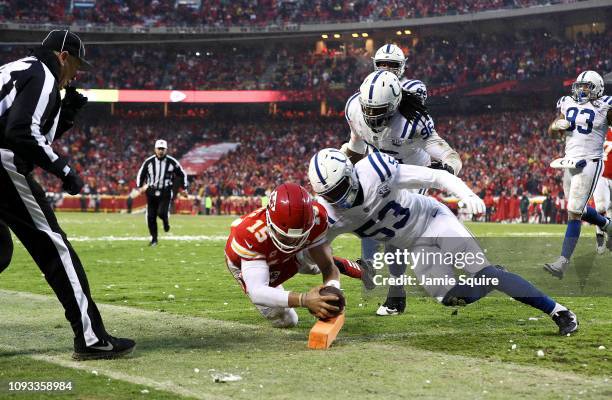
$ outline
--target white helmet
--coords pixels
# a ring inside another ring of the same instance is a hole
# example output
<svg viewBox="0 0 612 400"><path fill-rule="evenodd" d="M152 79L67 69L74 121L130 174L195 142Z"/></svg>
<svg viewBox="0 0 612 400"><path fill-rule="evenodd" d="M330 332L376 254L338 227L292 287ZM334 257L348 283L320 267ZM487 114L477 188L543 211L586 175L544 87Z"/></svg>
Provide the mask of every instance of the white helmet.
<svg viewBox="0 0 612 400"><path fill-rule="evenodd" d="M377 50L373 59L375 71L384 70L392 72L399 78L403 76L405 68L405 57L403 51L397 46L393 44L385 44Z"/></svg>
<svg viewBox="0 0 612 400"><path fill-rule="evenodd" d="M351 208L357 196L359 185L357 177L353 165L346 155L339 150L331 148L322 149L312 157L309 165L308 176L312 187L315 192L324 199L332 206L338 208Z"/></svg>
<svg viewBox="0 0 612 400"><path fill-rule="evenodd" d="M423 105L424 105L427 99L428 93L427 95L427 90L425 85L422 81L418 80L409 80L403 84L402 89L418 97Z"/></svg>
<svg viewBox="0 0 612 400"><path fill-rule="evenodd" d="M392 116L394 115L401 100L402 91L400 82L396 75L390 72L381 70L372 73L367 76L360 87L359 99L364 120L367 126L375 132L380 134L387 126Z"/></svg>
<svg viewBox="0 0 612 400"><path fill-rule="evenodd" d="M604 91L604 82L602 77L597 72L588 70L590 71L585 71L580 74L572 85L572 96L574 100L581 104L591 100L595 100L602 96Z"/></svg>

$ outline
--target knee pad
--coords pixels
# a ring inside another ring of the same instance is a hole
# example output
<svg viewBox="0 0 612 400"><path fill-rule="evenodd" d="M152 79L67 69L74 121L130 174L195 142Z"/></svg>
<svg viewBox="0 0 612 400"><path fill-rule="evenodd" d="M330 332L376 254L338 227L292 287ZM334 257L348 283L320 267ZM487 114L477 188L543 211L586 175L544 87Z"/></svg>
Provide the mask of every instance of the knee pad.
<svg viewBox="0 0 612 400"><path fill-rule="evenodd" d="M266 317L271 323L273 327L278 328L291 328L297 326L298 320L298 316L295 310L291 308L279 308L275 309L271 312Z"/></svg>
<svg viewBox="0 0 612 400"><path fill-rule="evenodd" d="M298 324L298 318L297 314L293 308L273 307L261 307L259 310L264 317L271 323L273 327L278 328L292 328Z"/></svg>

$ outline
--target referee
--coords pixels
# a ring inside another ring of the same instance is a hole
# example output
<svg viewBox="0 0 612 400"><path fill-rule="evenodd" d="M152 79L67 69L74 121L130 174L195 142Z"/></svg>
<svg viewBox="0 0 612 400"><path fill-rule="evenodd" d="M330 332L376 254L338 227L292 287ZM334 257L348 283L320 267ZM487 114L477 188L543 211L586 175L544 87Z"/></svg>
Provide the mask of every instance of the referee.
<svg viewBox="0 0 612 400"><path fill-rule="evenodd" d="M138 172L136 184L138 188L142 187L146 191L147 203L147 223L151 238L150 246L156 246L158 242L158 236L157 217L162 218L164 232L170 231L169 218L169 209L170 203L173 197L175 180L176 176L180 179L179 184L185 191L188 186L187 175L177 160L167 154L167 141L159 139L155 143L155 154L145 160Z"/></svg>
<svg viewBox="0 0 612 400"><path fill-rule="evenodd" d="M52 30L30 56L3 65L0 70L0 272L10 264L13 246L9 229L18 237L43 273L65 310L65 315L75 332L73 358L80 360L118 357L130 353L136 345L131 339L115 338L108 334L96 305L91 296L86 274L79 258L59 225L52 209L45 197L45 192L31 175L35 165L55 175L63 181L63 189L73 195L78 194L84 183L66 160L55 153L49 144L72 127L75 115L87 103L87 99L67 84L75 77L77 69L87 69L91 65L84 59L85 49L80 37L67 30ZM61 100L59 91L66 88L65 98Z"/></svg>

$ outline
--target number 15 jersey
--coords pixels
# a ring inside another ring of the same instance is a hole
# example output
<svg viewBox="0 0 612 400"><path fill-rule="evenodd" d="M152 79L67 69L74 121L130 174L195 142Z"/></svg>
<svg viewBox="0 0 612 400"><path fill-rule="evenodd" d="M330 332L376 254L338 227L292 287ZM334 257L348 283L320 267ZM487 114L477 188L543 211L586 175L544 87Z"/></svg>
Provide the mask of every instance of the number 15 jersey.
<svg viewBox="0 0 612 400"><path fill-rule="evenodd" d="M604 96L596 100L581 104L577 103L571 96L562 96L557 103L557 111L562 114L566 120L570 122L570 126L566 131L566 139L565 156L580 159L599 159L603 157L603 149L608 127L607 113L612 106L612 96Z"/></svg>

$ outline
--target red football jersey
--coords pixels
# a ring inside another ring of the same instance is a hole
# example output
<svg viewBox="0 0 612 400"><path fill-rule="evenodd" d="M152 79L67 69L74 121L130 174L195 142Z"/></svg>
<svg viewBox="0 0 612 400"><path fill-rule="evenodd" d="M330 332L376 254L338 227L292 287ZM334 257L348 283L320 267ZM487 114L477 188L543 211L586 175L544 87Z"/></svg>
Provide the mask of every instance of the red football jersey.
<svg viewBox="0 0 612 400"><path fill-rule="evenodd" d="M299 265L296 255L302 250L321 243L325 238L328 226L327 219L327 214L323 206L313 201L314 213L314 225L304 245L290 253L284 253L277 248L267 233L266 208L260 208L238 219L232 223L230 235L226 243L225 254L233 267L241 268L241 261L264 260L268 264L270 271L270 287L276 287L297 273Z"/></svg>
<svg viewBox="0 0 612 400"><path fill-rule="evenodd" d="M604 168L603 177L610 179L612 179L612 128L610 128L607 133L607 137L604 146L604 161L605 165Z"/></svg>

